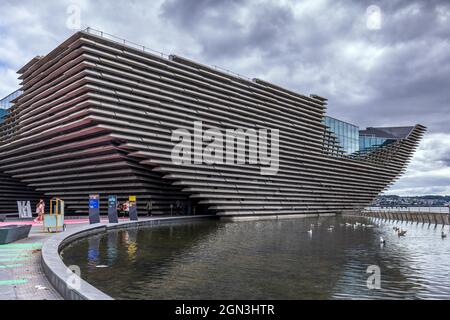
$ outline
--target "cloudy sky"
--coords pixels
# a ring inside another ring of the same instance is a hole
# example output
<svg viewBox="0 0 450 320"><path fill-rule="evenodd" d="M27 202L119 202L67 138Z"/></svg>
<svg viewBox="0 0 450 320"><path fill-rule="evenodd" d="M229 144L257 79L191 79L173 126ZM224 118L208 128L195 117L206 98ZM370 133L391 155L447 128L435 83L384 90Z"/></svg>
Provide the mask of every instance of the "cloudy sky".
<svg viewBox="0 0 450 320"><path fill-rule="evenodd" d="M90 26L168 54L172 53L187 57L209 65L216 65L251 78L256 77L284 86L304 94L316 93L329 99L328 114L362 126L412 125L420 123L428 127L428 132L404 177L397 182L388 193L405 195L450 194L450 1L385 1L265 0L155 0L145 1L73 0L69 1L53 0L19 1L0 0L0 98L19 87L16 71L35 55L45 54L74 32L73 28Z"/></svg>

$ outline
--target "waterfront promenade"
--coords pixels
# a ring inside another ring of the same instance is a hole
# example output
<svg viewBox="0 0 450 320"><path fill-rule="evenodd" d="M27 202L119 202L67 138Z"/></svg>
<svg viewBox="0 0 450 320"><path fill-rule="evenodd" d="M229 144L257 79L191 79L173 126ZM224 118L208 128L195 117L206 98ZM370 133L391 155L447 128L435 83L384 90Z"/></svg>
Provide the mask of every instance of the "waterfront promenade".
<svg viewBox="0 0 450 320"><path fill-rule="evenodd" d="M0 300L58 300L62 298L56 290L52 286L45 275L42 267L41 254L41 249L46 240L57 234L54 233L44 233L41 224L37 224L33 222L12 221L0 222L0 226L15 224L32 224L32 228L28 238L12 243L4 245L0 245ZM66 220L66 232L88 225L89 223L88 218L78 219ZM154 219L156 218L142 218L139 220ZM102 222L107 222L107 218L102 218ZM120 219L120 221L125 221L129 219Z"/></svg>

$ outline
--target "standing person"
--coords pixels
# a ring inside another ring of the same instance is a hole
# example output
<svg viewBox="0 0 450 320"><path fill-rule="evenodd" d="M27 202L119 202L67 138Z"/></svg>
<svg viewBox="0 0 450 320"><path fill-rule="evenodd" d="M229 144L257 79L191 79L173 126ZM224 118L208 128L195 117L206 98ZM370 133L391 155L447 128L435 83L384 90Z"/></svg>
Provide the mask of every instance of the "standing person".
<svg viewBox="0 0 450 320"><path fill-rule="evenodd" d="M152 201L150 200L148 200L146 204L147 216L152 216Z"/></svg>
<svg viewBox="0 0 450 320"><path fill-rule="evenodd" d="M118 216L122 215L123 217L122 210L122 205L117 201L116 207L118 215Z"/></svg>
<svg viewBox="0 0 450 320"><path fill-rule="evenodd" d="M181 209L180 202L178 199L176 202L176 209L177 215L181 215Z"/></svg>
<svg viewBox="0 0 450 320"><path fill-rule="evenodd" d="M130 203L131 202L128 201L124 202L122 208L124 212L124 217L126 213L127 214L129 215L129 211Z"/></svg>
<svg viewBox="0 0 450 320"><path fill-rule="evenodd" d="M38 215L36 219L34 219L34 222L39 223L41 223L43 221L43 217L45 210L45 203L43 199L40 199L36 206L36 212Z"/></svg>

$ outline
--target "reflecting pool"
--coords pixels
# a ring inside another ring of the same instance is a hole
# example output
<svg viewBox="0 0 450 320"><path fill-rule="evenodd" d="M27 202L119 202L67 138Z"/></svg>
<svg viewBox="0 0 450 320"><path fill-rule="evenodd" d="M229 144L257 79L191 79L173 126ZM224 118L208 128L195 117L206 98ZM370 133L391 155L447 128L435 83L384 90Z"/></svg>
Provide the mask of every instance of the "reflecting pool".
<svg viewBox="0 0 450 320"><path fill-rule="evenodd" d="M82 278L116 299L446 299L450 298L450 239L441 237L442 226L412 225L350 217L326 217L242 222L223 222L216 220L195 221L116 231L78 240L64 249L61 255L66 265L78 265L81 269ZM376 282L377 276L367 272L369 266L380 269L379 289ZM405 237L399 237L393 229L394 224L407 230ZM380 236L387 240L383 246L380 242ZM448 226L443 230L448 233Z"/></svg>

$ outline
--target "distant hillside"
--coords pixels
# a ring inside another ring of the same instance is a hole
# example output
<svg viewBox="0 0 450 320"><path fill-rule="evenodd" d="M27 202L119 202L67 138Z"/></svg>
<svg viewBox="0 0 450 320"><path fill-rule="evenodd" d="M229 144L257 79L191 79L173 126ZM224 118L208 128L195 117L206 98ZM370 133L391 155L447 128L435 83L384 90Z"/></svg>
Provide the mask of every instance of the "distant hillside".
<svg viewBox="0 0 450 320"><path fill-rule="evenodd" d="M382 195L377 198L373 203L374 206L448 206L450 203L450 195L446 196L434 195L430 195L409 197L393 195Z"/></svg>

